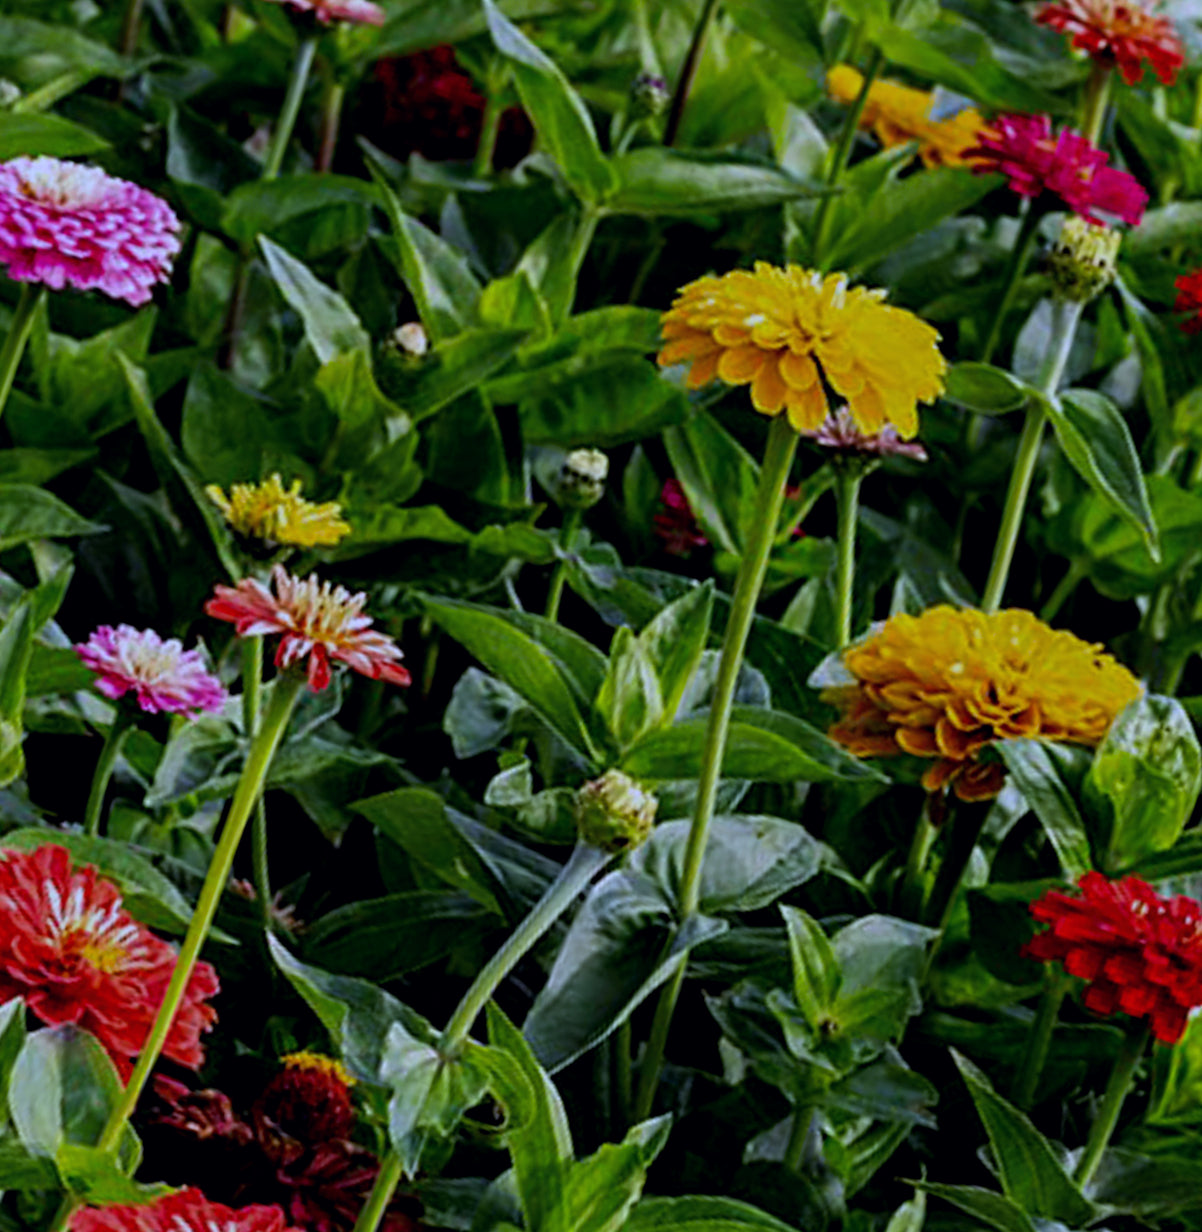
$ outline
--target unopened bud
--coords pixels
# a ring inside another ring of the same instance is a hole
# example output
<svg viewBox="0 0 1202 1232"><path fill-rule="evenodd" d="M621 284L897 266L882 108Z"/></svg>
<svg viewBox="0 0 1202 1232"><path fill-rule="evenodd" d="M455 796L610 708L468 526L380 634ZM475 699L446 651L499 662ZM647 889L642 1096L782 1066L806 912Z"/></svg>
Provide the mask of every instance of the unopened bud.
<svg viewBox="0 0 1202 1232"><path fill-rule="evenodd" d="M631 107L634 118L641 119L659 116L668 108L670 101L670 91L664 78L651 73L641 73L633 80L630 91Z"/></svg>
<svg viewBox="0 0 1202 1232"><path fill-rule="evenodd" d="M609 469L609 461L607 455L597 449L577 449L568 453L561 468L556 496L557 502L561 507L582 510L594 506L602 498Z"/></svg>
<svg viewBox="0 0 1202 1232"><path fill-rule="evenodd" d="M22 97L22 91L17 84L8 79L0 78L0 110L7 110L13 107Z"/></svg>
<svg viewBox="0 0 1202 1232"><path fill-rule="evenodd" d="M1116 276L1117 258L1121 237L1117 230L1088 222L1075 214L1066 219L1048 258L1048 268L1056 295L1059 299L1083 303L1093 299L1109 286Z"/></svg>
<svg viewBox="0 0 1202 1232"><path fill-rule="evenodd" d="M578 790L575 800L575 810L578 833L583 841L610 853L615 853L636 848L651 835L658 806L658 799L620 770L611 769L599 778L586 784Z"/></svg>
<svg viewBox="0 0 1202 1232"><path fill-rule="evenodd" d="M399 327L394 331L393 340L397 348L408 355L419 358L425 356L429 349L429 340L423 326L418 322L409 322Z"/></svg>

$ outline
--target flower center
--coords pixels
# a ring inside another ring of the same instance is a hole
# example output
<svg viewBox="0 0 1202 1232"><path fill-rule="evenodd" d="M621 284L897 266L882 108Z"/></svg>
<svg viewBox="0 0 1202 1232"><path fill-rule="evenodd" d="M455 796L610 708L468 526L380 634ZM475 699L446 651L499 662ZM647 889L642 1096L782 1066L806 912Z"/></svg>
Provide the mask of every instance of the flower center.
<svg viewBox="0 0 1202 1232"><path fill-rule="evenodd" d="M315 575L303 581L295 582L290 595L281 596L299 631L314 640L335 643L350 636L370 622L361 615L366 596L363 592L353 595L341 586L332 586L330 582L319 583Z"/></svg>
<svg viewBox="0 0 1202 1232"><path fill-rule="evenodd" d="M50 158L36 158L24 161L17 171L19 192L25 197L56 209L74 209L99 204L108 193L109 178L101 169L78 164L66 163Z"/></svg>
<svg viewBox="0 0 1202 1232"><path fill-rule="evenodd" d="M132 944L138 939L138 928L132 922L122 921L122 902L118 898L107 908L89 906L84 897L84 885L76 884L64 900L57 885L48 880L44 884L45 897L49 907L48 929L50 942L57 946L65 957L75 958L105 975L120 970L130 957Z"/></svg>

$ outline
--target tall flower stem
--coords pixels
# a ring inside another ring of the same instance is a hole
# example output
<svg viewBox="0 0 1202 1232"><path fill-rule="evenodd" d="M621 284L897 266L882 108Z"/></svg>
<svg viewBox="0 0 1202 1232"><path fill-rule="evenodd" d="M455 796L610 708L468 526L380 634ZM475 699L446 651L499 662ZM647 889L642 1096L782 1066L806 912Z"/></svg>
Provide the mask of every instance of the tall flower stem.
<svg viewBox="0 0 1202 1232"><path fill-rule="evenodd" d="M473 175L478 178L485 178L492 174L503 109L501 89L495 89L490 81L483 114L481 129L473 165Z"/></svg>
<svg viewBox="0 0 1202 1232"><path fill-rule="evenodd" d="M339 140L343 108L345 100L345 86L332 77L325 83L322 99L317 160L315 165L316 171L323 174L330 172L333 166Z"/></svg>
<svg viewBox="0 0 1202 1232"><path fill-rule="evenodd" d="M1111 93L1113 70L1096 60L1092 64L1091 76L1086 88L1082 114L1082 133L1094 146L1098 145L1105 122Z"/></svg>
<svg viewBox="0 0 1202 1232"><path fill-rule="evenodd" d="M0 351L0 415L2 415L12 388L18 368L32 329L37 310L46 292L44 286L29 282L23 282L17 303L14 309L8 334Z"/></svg>
<svg viewBox="0 0 1202 1232"><path fill-rule="evenodd" d="M394 1152L389 1152L382 1161L372 1189L366 1202L358 1215L353 1232L376 1232L382 1222L397 1187L403 1176L403 1164L399 1156Z"/></svg>
<svg viewBox="0 0 1202 1232"><path fill-rule="evenodd" d="M100 835L100 824L104 801L115 764L132 725L132 720L124 707L119 705L105 739L94 773L84 815L84 833L89 836Z"/></svg>
<svg viewBox="0 0 1202 1232"><path fill-rule="evenodd" d="M1012 1098L1015 1105L1025 1112L1030 1107L1047 1058L1061 1006L1070 984L1069 978L1058 970L1050 970L1047 974L1039 1005L1029 1033L1015 1081Z"/></svg>
<svg viewBox="0 0 1202 1232"><path fill-rule="evenodd" d="M860 488L864 472L852 461L838 467L835 485L837 516L836 599L838 648L843 649L850 644L852 633L852 615L854 591L855 554Z"/></svg>
<svg viewBox="0 0 1202 1232"><path fill-rule="evenodd" d="M991 363L1000 343L1005 322L1013 308L1019 287L1026 272L1035 244L1042 213L1028 205L1020 224L1004 275L1002 294L988 334L980 355L980 362Z"/></svg>
<svg viewBox="0 0 1202 1232"><path fill-rule="evenodd" d="M921 918L924 899L922 881L928 858L938 833L938 829L931 819L931 797L927 796L913 833L902 882L901 899L904 909L913 911L916 918Z"/></svg>
<svg viewBox="0 0 1202 1232"><path fill-rule="evenodd" d="M950 834L946 850L939 868L927 907L926 917L939 931L940 939L936 941L931 956L932 961L955 910L959 889L966 873L989 812L989 802L970 804L960 802L950 820Z"/></svg>
<svg viewBox="0 0 1202 1232"><path fill-rule="evenodd" d="M682 924L692 918L698 910L701 872L720 782L736 685L781 514L785 487L800 438L782 413L772 421L760 477L751 534L744 547L722 645L721 657L708 719L698 791L685 854L679 892L679 908ZM634 1118L639 1122L648 1116L654 1100L672 1018L683 983L688 959L687 950L661 993L641 1066Z"/></svg>
<svg viewBox="0 0 1202 1232"><path fill-rule="evenodd" d="M1047 421L1045 401L1041 398L1028 408L1012 471L990 573L983 596L982 610L996 613L1002 601ZM1070 353L1083 306L1080 302L1069 301L1054 303L1052 325L1044 362L1036 384L1039 391L1048 398L1054 397Z"/></svg>
<svg viewBox="0 0 1202 1232"><path fill-rule="evenodd" d="M547 619L553 621L557 620L566 578L567 564L565 557L561 555L555 564L550 583L545 613ZM561 554L567 554L571 549L582 522L582 510L570 509L565 512L559 536L559 547Z"/></svg>
<svg viewBox="0 0 1202 1232"><path fill-rule="evenodd" d="M796 1173L801 1167L814 1116L814 1109L806 1105L799 1104L795 1107L792 1119L789 1138L784 1152L783 1163L787 1170Z"/></svg>
<svg viewBox="0 0 1202 1232"><path fill-rule="evenodd" d="M257 736L260 726L260 705L263 662L263 640L261 636L243 638L242 647L242 682L243 728L248 740L252 740ZM252 822L252 875L261 922L265 931L270 931L272 926L270 877L268 864L265 803L261 796L256 804Z"/></svg>
<svg viewBox="0 0 1202 1232"><path fill-rule="evenodd" d="M674 91L665 126L663 144L670 147L674 145L678 136L690 92L700 63L708 33L717 9L717 0L704 0L703 7L693 32L692 38Z"/></svg>
<svg viewBox="0 0 1202 1232"><path fill-rule="evenodd" d="M118 49L121 55L127 57L133 55L136 50L140 31L144 0L127 0L122 26L119 38Z"/></svg>
<svg viewBox="0 0 1202 1232"><path fill-rule="evenodd" d="M1145 1026L1126 1035L1117 1057L1100 1106L1092 1123L1086 1146L1073 1174L1073 1179L1080 1188L1085 1188L1093 1177L1115 1129L1125 1099L1130 1089L1136 1068L1149 1038L1149 1029Z"/></svg>
<svg viewBox="0 0 1202 1232"><path fill-rule="evenodd" d="M316 53L318 41L316 37L306 37L300 43L297 49L284 101L274 131L261 178L270 181L279 176L287 148L293 134Z"/></svg>

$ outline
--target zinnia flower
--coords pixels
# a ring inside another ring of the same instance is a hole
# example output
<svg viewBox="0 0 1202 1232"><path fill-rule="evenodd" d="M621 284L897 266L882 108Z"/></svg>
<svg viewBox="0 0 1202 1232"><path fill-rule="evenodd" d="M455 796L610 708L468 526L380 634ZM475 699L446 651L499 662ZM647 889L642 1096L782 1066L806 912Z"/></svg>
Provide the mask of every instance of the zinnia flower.
<svg viewBox="0 0 1202 1232"><path fill-rule="evenodd" d="M927 167L969 165L966 153L976 145L987 122L975 108L966 108L945 119L930 118L937 98L934 94L904 86L896 82L878 79L871 84L859 122L860 129L871 129L886 149L914 141L919 145L918 153ZM828 93L838 102L850 105L858 98L863 85L864 76L848 64L832 67L827 76Z"/></svg>
<svg viewBox="0 0 1202 1232"><path fill-rule="evenodd" d="M833 415L829 416L815 431L805 434L817 444L825 448L845 453L875 456L903 456L918 461L927 461L927 454L921 443L903 441L893 425L886 425L879 433L865 434L858 429L849 411L841 406Z"/></svg>
<svg viewBox="0 0 1202 1232"><path fill-rule="evenodd" d="M369 0L273 0L277 3L283 3L300 12L312 13L323 25L339 21L358 24L383 25L386 19L384 10Z"/></svg>
<svg viewBox="0 0 1202 1232"><path fill-rule="evenodd" d="M1034 200L1046 191L1058 197L1067 207L1090 222L1100 222L1094 212L1100 210L1115 215L1131 225L1140 223L1149 197L1134 176L1108 166L1108 155L1091 144L1085 137L1066 129L1054 136L1049 116L1005 115L997 117L982 134L979 146L969 152L975 173L1001 173L1008 177L1010 189Z"/></svg>
<svg viewBox="0 0 1202 1232"><path fill-rule="evenodd" d="M315 691L325 690L330 681L330 659L340 660L365 676L400 685L410 684L410 673L399 663L403 652L387 635L370 628L373 620L363 613L366 593L352 594L342 587L319 582L315 574L302 581L277 565L271 574L276 593L254 578L244 578L233 588L219 584L204 610L212 617L234 623L238 637L279 633L283 635L274 662L282 670L307 657L308 684Z"/></svg>
<svg viewBox="0 0 1202 1232"><path fill-rule="evenodd" d="M354 1084L353 1078L337 1060L305 1051L284 1057L284 1067L269 1083L254 1106L255 1118L265 1118L274 1126L303 1143L314 1144L332 1139L349 1137L356 1118L350 1092Z"/></svg>
<svg viewBox="0 0 1202 1232"><path fill-rule="evenodd" d="M857 683L828 689L822 696L844 713L828 734L855 754L864 757L907 754L936 761L923 777L923 786L932 793L950 784L962 800L988 799L999 792L1004 780L1004 766L979 757L992 743L1017 738L1034 738L1097 746L1120 711L1141 694L1139 682L1107 653L1067 632L1053 630L1027 611L1014 609L991 614L939 605L917 616L896 614L868 637L843 652L843 662Z"/></svg>
<svg viewBox="0 0 1202 1232"><path fill-rule="evenodd" d="M933 401L942 390L946 363L938 349L938 331L909 312L883 303L885 291L848 287L845 274L824 275L792 265L782 269L757 261L753 272L737 270L720 277L705 276L685 286L663 319L663 347L658 356L660 366L689 362L688 388L696 389L717 378L731 385L750 384L753 407L767 416L786 411L791 425L799 431L817 430L830 411L824 383L846 399L855 422L864 431L873 434L892 422L904 438L914 437L918 426L916 403Z"/></svg>
<svg viewBox="0 0 1202 1232"><path fill-rule="evenodd" d="M671 555L683 557L688 556L693 549L708 546L709 541L702 532L689 504L682 485L678 479L671 477L665 481L660 496L661 508L653 517L652 528L657 537L663 542L664 550Z"/></svg>
<svg viewBox="0 0 1202 1232"><path fill-rule="evenodd" d="M1191 273L1178 276L1174 282L1178 293L1174 306L1174 311L1192 315L1180 325L1183 331L1192 334L1202 331L1202 268Z"/></svg>
<svg viewBox="0 0 1202 1232"><path fill-rule="evenodd" d="M1055 0L1040 7L1034 16L1038 23L1070 36L1073 47L1087 53L1097 62L1108 68L1117 67L1128 86L1142 80L1145 60L1163 85L1172 85L1185 61L1184 48L1171 21L1135 3L1118 0Z"/></svg>
<svg viewBox="0 0 1202 1232"><path fill-rule="evenodd" d="M207 671L200 649L185 651L179 639L162 640L154 630L140 630L124 624L115 627L102 625L85 642L74 647L80 658L97 675L96 688L114 701L132 691L142 710L149 713L189 714L192 718L203 712L220 712L227 698L224 686Z"/></svg>
<svg viewBox="0 0 1202 1232"><path fill-rule="evenodd" d="M1088 981L1083 1004L1105 1017L1120 1011L1146 1020L1156 1038L1169 1045L1181 1040L1190 1010L1202 1004L1202 905L1186 896L1160 897L1150 885L1133 876L1110 881L1097 872L1088 872L1079 880L1080 896L1051 890L1029 907L1036 920L1051 926L1026 944L1022 952L1033 960L1060 962L1068 974Z"/></svg>
<svg viewBox="0 0 1202 1232"><path fill-rule="evenodd" d="M68 285L84 291L96 289L136 307L150 301L153 286L169 279L173 259L180 250L180 220L162 199L134 184L109 176L101 169L45 156L15 158L0 165L0 264L6 265L8 276L16 281L42 283L57 291Z"/></svg>
<svg viewBox="0 0 1202 1232"><path fill-rule="evenodd" d="M92 1033L109 1053L123 1078L127 1078L148 1034L176 964L176 951L136 922L124 909L120 892L88 865L72 871L70 854L64 847L50 844L28 852L0 851L0 1003L21 995L37 1018L51 1026L72 1023ZM199 1037L217 1018L206 1001L219 991L217 976L210 964L197 963L165 1044L164 1055L184 1066L197 1070L205 1060Z"/></svg>
<svg viewBox="0 0 1202 1232"><path fill-rule="evenodd" d="M209 485L204 491L218 507L233 530L241 535L262 539L275 544L304 547L334 546L352 529L341 517L341 508L337 502L315 503L301 497L301 480L295 479L289 489L285 489L279 472L259 484L233 484L228 498L218 485Z"/></svg>
<svg viewBox="0 0 1202 1232"><path fill-rule="evenodd" d="M209 1201L200 1190L190 1187L141 1205L113 1205L101 1208L82 1208L74 1213L68 1225L72 1232L299 1232L288 1228L283 1210L278 1206L250 1206L234 1209Z"/></svg>

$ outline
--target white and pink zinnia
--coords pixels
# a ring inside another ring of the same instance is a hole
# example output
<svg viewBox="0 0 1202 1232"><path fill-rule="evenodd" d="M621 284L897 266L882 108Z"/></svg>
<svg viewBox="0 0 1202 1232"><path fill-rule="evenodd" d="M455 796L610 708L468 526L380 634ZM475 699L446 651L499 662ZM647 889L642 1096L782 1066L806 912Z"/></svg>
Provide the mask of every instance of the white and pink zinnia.
<svg viewBox="0 0 1202 1232"><path fill-rule="evenodd" d="M132 691L143 711L150 713L188 714L220 711L228 696L220 682L207 671L199 649L185 651L179 639L162 640L154 630L140 630L123 625L99 627L87 641L74 647L82 661L97 675L96 688L114 701Z"/></svg>
<svg viewBox="0 0 1202 1232"><path fill-rule="evenodd" d="M154 286L169 279L173 260L180 250L180 220L163 200L135 184L109 176L99 168L43 156L35 158L19 157L0 164L0 260L12 280L43 284L57 291L69 286L84 291L95 289L137 307L149 301Z"/></svg>
<svg viewBox="0 0 1202 1232"><path fill-rule="evenodd" d="M383 9L369 0L274 0L301 12L312 12L324 25L338 21L379 26L384 24L386 15Z"/></svg>

